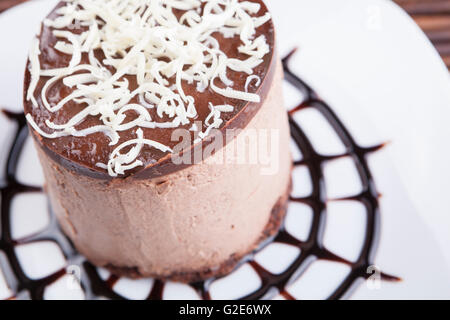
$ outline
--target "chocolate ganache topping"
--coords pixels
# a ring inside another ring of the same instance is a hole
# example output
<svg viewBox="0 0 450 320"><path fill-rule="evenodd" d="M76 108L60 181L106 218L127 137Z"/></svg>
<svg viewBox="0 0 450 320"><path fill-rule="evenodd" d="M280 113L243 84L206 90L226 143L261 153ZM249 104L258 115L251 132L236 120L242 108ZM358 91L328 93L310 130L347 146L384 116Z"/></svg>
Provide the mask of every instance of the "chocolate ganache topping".
<svg viewBox="0 0 450 320"><path fill-rule="evenodd" d="M270 14L261 0L244 1L232 0L161 0L157 1L137 0L118 1L92 0L72 0L60 2L43 23L40 33L33 44L25 74L24 107L32 133L42 149L56 161L77 172L99 178L128 177L147 178L161 176L184 168L171 162L175 146L181 143L171 135L178 129L185 129L191 134L191 149L204 145L213 129L244 128L257 112L270 86L275 62L274 51L274 30Z"/></svg>

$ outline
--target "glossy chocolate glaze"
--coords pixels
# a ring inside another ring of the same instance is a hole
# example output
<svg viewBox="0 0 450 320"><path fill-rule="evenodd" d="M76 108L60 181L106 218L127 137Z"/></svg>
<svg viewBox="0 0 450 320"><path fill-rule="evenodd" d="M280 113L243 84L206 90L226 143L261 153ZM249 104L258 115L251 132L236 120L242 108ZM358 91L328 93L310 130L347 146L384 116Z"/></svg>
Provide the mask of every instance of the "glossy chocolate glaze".
<svg viewBox="0 0 450 320"><path fill-rule="evenodd" d="M97 163L107 163L111 152L122 142L136 138L136 127L121 133L121 138L118 145L109 146L110 139L101 132L84 137L76 137L70 136L53 139L43 138L31 129L32 133L44 151L53 159L64 166L78 173L102 179L111 179L106 171L96 166ZM190 85L183 81L183 88L186 94L194 97L198 114L195 120L203 122L210 113L209 102L215 105L228 104L235 106L234 112L221 114L224 121L220 129L223 135L225 129L244 128L254 116L262 103L251 103L240 100L227 98L217 94L209 88L202 93L198 92L195 85ZM31 102L25 99L30 82L30 73L27 66L25 74L24 89L24 103L25 113L31 113L39 127L46 132L54 132L44 124L47 119L59 124L64 123L74 115L85 108L87 104L78 104L72 101L68 103L58 112L52 113L44 108L39 94L49 77L41 77L35 91L36 99L40 108L33 108ZM146 165L129 171L123 177L131 175L136 178L151 178L165 175L187 167L183 165L175 165L171 160L171 154L162 152L154 148L144 147L138 159ZM273 23L270 21L256 29L256 36L265 35L271 51L264 58L262 63L254 69L254 74L259 76L262 81L260 87L255 87L254 80L249 86L249 92L258 93L263 101L267 94L272 82L276 62L274 50L275 38ZM53 49L57 39L52 33L52 29L43 25L40 36L40 61L42 69L65 67L69 64L71 56ZM172 148L180 142L171 140L172 132L176 129L151 129L143 128L145 137L162 143ZM227 40L217 33L212 35L219 41L222 50L230 57L245 59L246 55L239 53L237 49L241 42L238 36ZM47 91L47 98L50 103L57 103L70 94L72 89L64 86L62 81L58 81ZM227 75L234 83L233 89L244 90L247 74L228 70ZM91 116L75 128L82 129L102 123L97 117ZM131 91L136 88L136 76L126 76ZM261 4L261 10L254 16L262 16L268 11L262 0L254 0ZM149 110L152 117L158 121L168 121L168 118L159 119L155 109ZM190 149L204 147L211 139L192 145ZM137 115L133 110L126 113L128 120L133 120ZM49 19L57 18L56 9L49 14ZM69 30L75 33L80 33L83 29L75 27ZM83 53L81 64L88 62L87 54ZM97 58L102 61L103 55L99 49L96 53ZM189 130L191 124L178 127ZM130 103L140 103L136 96ZM220 81L216 81L216 86L225 87ZM191 133L193 143L195 133ZM207 128L204 124L202 131ZM57 8L64 4L60 3Z"/></svg>
<svg viewBox="0 0 450 320"><path fill-rule="evenodd" d="M302 276L313 261L320 260L332 261L344 264L350 267L350 272L334 289L327 299L339 299L348 297L357 287L359 281L370 278L375 270L370 269L374 262L380 235L380 221L379 196L366 157L384 146L378 145L371 147L360 147L353 137L328 104L319 98L318 94L291 71L288 65L292 52L283 62L286 80L307 97L302 103L291 111L290 115L307 108L314 108L322 114L334 129L346 148L346 153L333 156L324 156L316 152L312 144L302 129L291 117L290 122L292 139L303 155L303 160L295 163L296 166L306 166L310 172L313 186L312 195L302 198L291 198L291 202L300 202L313 208L313 220L308 239L301 241L293 237L282 227L279 233L265 242L253 253L242 259L238 266L248 262L261 279L262 284L260 288L241 299L253 299L270 298L279 292L285 299L292 300L296 299L288 291L288 285ZM8 156L8 160L4 172L5 177L0 185L1 197L0 223L1 227L0 248L6 255L5 261L0 254L0 263L7 280L15 294L12 298L23 298L42 299L45 287L56 281L66 274L65 268L42 279L32 280L26 276L15 252L16 245L39 241L54 241L61 247L69 263L78 265L81 269L81 283L87 299L107 298L114 299L125 299L112 289L120 278L112 274L107 280L102 280L95 267L78 254L58 227L53 216L51 225L44 231L25 239L13 240L11 236L11 202L15 195L26 192L41 192L40 188L23 185L16 180L17 164L28 131L23 114L4 113L18 125ZM351 157L357 169L364 189L357 195L337 200L348 200L360 202L366 209L365 239L358 258L354 261L349 261L340 257L326 249L323 243L323 231L326 224L327 210L327 199L322 166L328 161L342 157ZM295 246L301 249L301 253L282 274L272 274L254 260L254 255L273 242L277 242ZM211 299L210 286L217 278L191 284L202 299ZM147 299L163 299L165 282L156 279ZM379 278L385 281L400 281L400 278L386 274L380 271Z"/></svg>

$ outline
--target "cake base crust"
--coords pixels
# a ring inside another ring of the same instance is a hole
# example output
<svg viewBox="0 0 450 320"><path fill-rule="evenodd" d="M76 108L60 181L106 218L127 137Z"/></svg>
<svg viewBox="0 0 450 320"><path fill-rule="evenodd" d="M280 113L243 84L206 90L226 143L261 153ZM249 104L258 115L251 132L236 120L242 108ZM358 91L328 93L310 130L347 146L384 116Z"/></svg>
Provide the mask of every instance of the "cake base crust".
<svg viewBox="0 0 450 320"><path fill-rule="evenodd" d="M103 267L115 275L134 279L147 278L153 278L165 281L173 281L187 283L192 283L202 281L211 278L215 278L224 276L232 272L240 263L244 258L252 252L260 247L264 242L277 234L286 215L288 202L292 189L292 182L291 182L285 194L281 196L271 211L270 219L258 241L252 245L246 253L238 255L233 255L224 263L213 269L209 268L198 271L185 271L175 272L167 276L163 276L155 274L142 274L137 267L120 267L109 264L104 266Z"/></svg>

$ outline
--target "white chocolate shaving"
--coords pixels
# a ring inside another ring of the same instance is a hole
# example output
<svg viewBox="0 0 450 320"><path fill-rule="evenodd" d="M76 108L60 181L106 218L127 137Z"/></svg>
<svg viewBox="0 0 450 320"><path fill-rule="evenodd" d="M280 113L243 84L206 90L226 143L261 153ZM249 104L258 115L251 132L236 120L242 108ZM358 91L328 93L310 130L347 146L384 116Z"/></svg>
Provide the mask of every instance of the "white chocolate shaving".
<svg viewBox="0 0 450 320"><path fill-rule="evenodd" d="M144 139L142 129L138 128L136 132L137 136L137 139L133 139L123 143L116 148L112 153L109 161L105 168L107 168L109 173L112 177L116 177L117 175L126 173L124 171L130 170L138 166L142 166L143 164L140 160L136 160L140 153L144 145L147 145L160 150L163 152L174 152L170 148L160 143L148 139ZM134 145L126 154L121 154L122 149ZM96 165L103 168L106 166L100 163Z"/></svg>
<svg viewBox="0 0 450 320"><path fill-rule="evenodd" d="M246 80L245 87L245 91L248 92L248 88L251 82L255 80L256 80L255 86L259 86L261 82L261 81L260 77L255 75L250 75L252 76L248 76Z"/></svg>
<svg viewBox="0 0 450 320"><path fill-rule="evenodd" d="M210 103L209 102L210 113L205 120L205 124L207 125L207 129L203 132L198 133L198 138L194 142L198 142L206 138L210 133L212 129L219 129L223 121L221 118L221 113L226 112L232 112L234 109L234 107L230 105L219 105L215 106Z"/></svg>
<svg viewBox="0 0 450 320"><path fill-rule="evenodd" d="M34 96L34 92L38 83L39 79L40 63L39 58L40 52L39 45L39 41L36 37L33 41L29 55L30 65L30 70L31 78L29 86L27 93L27 99L32 101L34 107L38 107L37 101Z"/></svg>
<svg viewBox="0 0 450 320"><path fill-rule="evenodd" d="M113 150L107 164L96 164L101 168L106 169L111 176L115 177L144 164L138 158L142 149L146 145L164 152L172 152L171 148L160 143L145 138L141 128L174 128L191 123L191 130L201 131L193 122L197 115L196 100L183 91L183 82L194 84L200 93L209 88L217 94L230 98L253 102L260 102L259 95L247 92L249 84L256 79L258 87L262 80L252 72L260 64L270 48L264 35L254 38L256 29L271 19L269 14L259 17L253 17L260 9L260 4L248 1L227 0L66 0L66 4L55 11L59 16L52 20L46 19L44 25L51 28L57 41L53 49L72 56L67 67L42 70L39 61L39 42L36 38L29 55L31 79L26 98L32 101L34 107L39 107L34 94L40 77L49 77L40 94L42 105L51 113L57 112L69 104L86 104L85 108L65 123L44 122L50 132L42 129L28 113L27 119L36 132L46 138L53 139L69 135L79 137L101 132L108 136L113 147L120 141L120 132L136 128L137 138L122 143ZM232 112L235 108L230 105L213 106L210 102L210 113L205 122L206 130L199 133L199 139L205 139L213 129L223 125L222 112ZM237 49L248 57L243 60L228 57L221 49L219 42L211 35L218 32L227 38L239 36L242 43ZM71 93L58 102L48 101L47 92L58 82L71 89ZM243 91L233 88L233 83L228 77L227 72L245 72L248 77ZM75 129L90 116L98 117L102 124L81 130ZM131 92L126 76L135 76L138 87ZM133 110L138 116L134 120L126 122L126 113ZM153 108L158 117L171 119L164 121L152 119L149 112ZM99 62L94 52L101 51L105 58ZM179 19L174 14L174 9L185 11ZM72 33L73 26L84 28L80 32ZM88 64L80 64L84 54L88 59ZM133 146L127 153L121 154L122 149ZM111 67L115 70L112 74L105 66ZM140 104L130 102L136 97Z"/></svg>

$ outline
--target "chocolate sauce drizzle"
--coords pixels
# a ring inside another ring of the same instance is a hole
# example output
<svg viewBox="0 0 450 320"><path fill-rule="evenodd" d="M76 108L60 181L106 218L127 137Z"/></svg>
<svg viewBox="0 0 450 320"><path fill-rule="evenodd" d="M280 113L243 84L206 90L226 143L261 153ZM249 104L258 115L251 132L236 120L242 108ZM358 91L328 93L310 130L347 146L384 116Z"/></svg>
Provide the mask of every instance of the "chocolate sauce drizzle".
<svg viewBox="0 0 450 320"><path fill-rule="evenodd" d="M347 297L361 280L368 279L372 274L367 270L373 263L378 244L380 231L379 195L376 189L366 158L371 153L381 149L383 144L367 148L359 146L329 105L319 98L318 94L291 71L288 64L295 50L283 59L285 79L307 98L288 113L292 138L303 155L302 160L293 164L297 166L306 166L309 170L313 186L312 195L302 198L290 198L291 202L300 202L313 208L313 222L307 241L301 241L291 236L283 226L278 235L264 242L258 250L244 258L238 266L248 263L260 277L262 285L259 289L242 298L248 300L271 298L279 292L285 299L296 300L287 290L288 285L300 277L315 260L325 260L341 263L350 267L351 271L328 298L338 299ZM107 280L102 280L95 267L78 254L68 239L64 236L52 213L50 225L43 231L24 239L14 240L11 234L11 204L14 197L21 193L44 192L40 187L28 186L19 182L16 177L18 163L28 132L24 115L2 111L10 120L16 122L17 126L4 171L4 176L0 181L1 203L0 267L4 274L10 289L16 294L10 299L43 299L45 288L70 272L64 268L44 278L36 280L27 277L15 252L16 245L45 241L52 241L60 247L68 261L66 265L78 265L82 269L80 282L87 299L95 299L103 297L111 299L125 299L112 289L119 279L112 274ZM344 157L350 157L356 166L364 189L359 194L333 201L353 200L364 205L367 217L364 243L358 258L354 263L344 259L326 249L323 244L323 233L326 222L327 200L323 171L323 165L328 161L338 159ZM318 154L304 132L294 120L291 115L307 108L313 108L320 112L330 124L345 146L346 150L344 154L325 156ZM273 242L286 244L297 247L301 250L300 256L282 273L275 275L266 270L254 260L255 254ZM202 282L190 284L204 300L211 300L209 289L216 277ZM165 283L156 279L147 299L162 299ZM389 281L399 281L399 278L380 273L381 279Z"/></svg>

